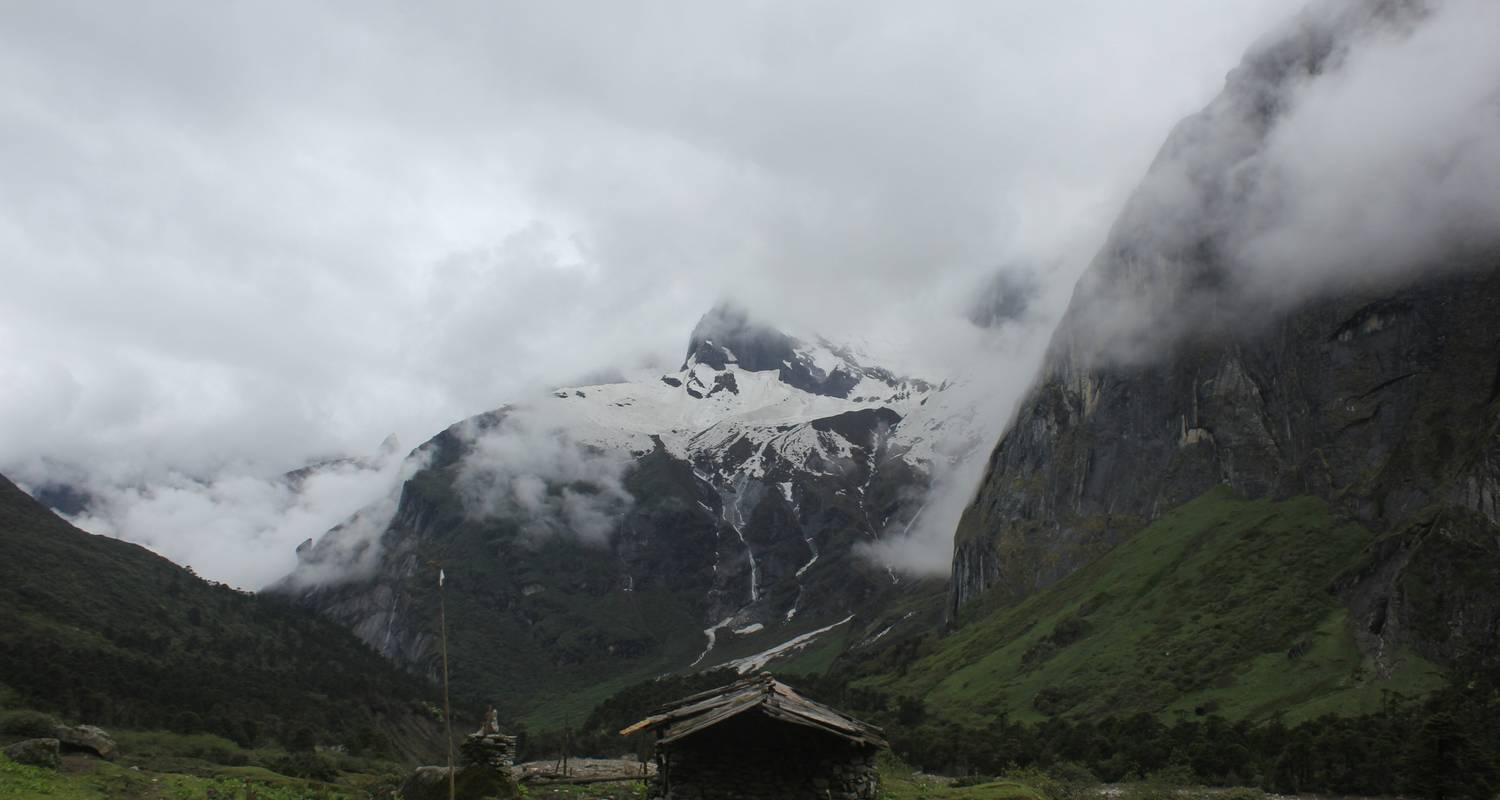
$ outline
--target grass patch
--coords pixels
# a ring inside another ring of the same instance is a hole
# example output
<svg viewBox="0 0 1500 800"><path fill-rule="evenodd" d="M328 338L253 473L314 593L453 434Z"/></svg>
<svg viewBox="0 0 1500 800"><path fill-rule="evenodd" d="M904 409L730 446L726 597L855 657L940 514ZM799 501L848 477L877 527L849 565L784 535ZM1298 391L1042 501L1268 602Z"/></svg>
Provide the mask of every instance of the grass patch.
<svg viewBox="0 0 1500 800"><path fill-rule="evenodd" d="M1004 711L1016 719L1081 718L1148 712L1188 716L1216 714L1233 719L1263 719L1281 710L1293 721L1328 711L1350 714L1377 708L1385 691L1420 695L1442 684L1439 670L1411 653L1401 654L1394 674L1382 678L1356 649L1347 613L1328 588L1375 537L1365 527L1337 518L1322 500L1304 497L1283 501L1240 499L1221 486L1176 509L1068 578L1016 605L998 609L972 621L901 675L882 675L859 683L895 695L919 696L944 717L975 722Z"/></svg>
<svg viewBox="0 0 1500 800"><path fill-rule="evenodd" d="M844 652L852 632L852 624L844 624L818 637L804 648L794 655L774 664L772 668L777 674L792 675L810 675L826 673L840 654Z"/></svg>
<svg viewBox="0 0 1500 800"><path fill-rule="evenodd" d="M136 770L108 762L87 761L82 769L68 764L61 771L18 764L0 755L0 797L57 800L191 800L214 797L226 800L251 796L259 800L345 800L354 796L336 787L289 779L269 773L265 776L204 776Z"/></svg>
<svg viewBox="0 0 1500 800"><path fill-rule="evenodd" d="M1042 794L1030 786L1011 780L1001 779L960 786L943 779L919 774L897 775L888 776L883 774L880 795L881 800L1047 800Z"/></svg>

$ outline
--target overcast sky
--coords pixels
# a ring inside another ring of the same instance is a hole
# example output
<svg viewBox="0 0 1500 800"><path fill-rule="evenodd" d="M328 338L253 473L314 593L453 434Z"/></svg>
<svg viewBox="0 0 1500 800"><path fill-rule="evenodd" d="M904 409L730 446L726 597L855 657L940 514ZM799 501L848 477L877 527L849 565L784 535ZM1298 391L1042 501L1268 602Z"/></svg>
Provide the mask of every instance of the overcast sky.
<svg viewBox="0 0 1500 800"><path fill-rule="evenodd" d="M1033 272L1044 287L1036 312L1045 328L1173 123L1212 99L1249 44L1302 5L1300 0L1201 0L929 3L528 3L0 2L0 471L27 482L67 473L114 485L192 487L202 481L256 480L327 454L372 452L388 432L410 447L450 423L546 384L569 382L602 367L676 362L696 317L726 295L800 329L878 341L903 351L908 372L980 370L1029 380L1030 354L1007 348L976 361L962 317L966 301L997 268ZM283 512L303 501L248 492L243 520L210 503L187 519L215 521L215 532L167 513L98 527L145 542L213 577L258 586L286 564L244 565L342 517L369 498L333 485L315 512L286 530Z"/></svg>

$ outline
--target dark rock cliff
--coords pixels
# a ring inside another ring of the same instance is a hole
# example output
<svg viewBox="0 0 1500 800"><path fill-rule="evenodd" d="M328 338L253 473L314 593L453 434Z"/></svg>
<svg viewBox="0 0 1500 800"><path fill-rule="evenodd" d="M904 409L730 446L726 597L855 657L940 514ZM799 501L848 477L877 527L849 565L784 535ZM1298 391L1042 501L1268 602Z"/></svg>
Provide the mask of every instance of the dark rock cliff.
<svg viewBox="0 0 1500 800"><path fill-rule="evenodd" d="M1363 18L1307 25L1252 52L1211 107L1177 127L1078 287L1038 377L991 456L985 478L957 531L950 586L950 616L986 591L1012 600L1054 583L1165 511L1221 483L1248 497L1316 495L1387 538L1371 551L1369 562L1338 588L1365 626L1364 645L1372 651L1398 640L1446 663L1475 650L1493 652L1498 613L1491 597L1420 589L1457 574L1456 558L1473 562L1465 569L1498 580L1500 421L1500 249L1471 247L1411 265L1402 280L1329 288L1302 298L1257 304L1231 254L1246 183L1255 181L1258 156L1294 85L1336 63ZM1381 12L1399 17L1405 5L1391 3Z"/></svg>

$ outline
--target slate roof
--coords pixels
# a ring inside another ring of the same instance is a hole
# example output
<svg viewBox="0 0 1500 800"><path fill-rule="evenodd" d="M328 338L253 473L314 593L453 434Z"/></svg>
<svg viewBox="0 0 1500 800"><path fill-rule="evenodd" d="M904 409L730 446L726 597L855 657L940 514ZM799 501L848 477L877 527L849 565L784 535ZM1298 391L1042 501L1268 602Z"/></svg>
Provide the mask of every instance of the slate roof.
<svg viewBox="0 0 1500 800"><path fill-rule="evenodd" d="M658 744L667 744L688 737L741 714L754 711L778 721L805 726L859 744L880 747L888 746L882 730L803 697L768 674L764 673L718 688L686 697L655 710L652 715L622 730L621 736L647 730L658 730Z"/></svg>

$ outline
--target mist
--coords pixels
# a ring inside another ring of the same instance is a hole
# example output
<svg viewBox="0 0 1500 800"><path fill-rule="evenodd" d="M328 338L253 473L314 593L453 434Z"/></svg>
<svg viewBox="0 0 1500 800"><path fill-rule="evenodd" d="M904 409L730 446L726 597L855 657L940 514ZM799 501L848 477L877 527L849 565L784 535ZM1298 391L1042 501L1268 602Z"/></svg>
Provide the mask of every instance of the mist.
<svg viewBox="0 0 1500 800"><path fill-rule="evenodd" d="M1061 343L1081 362L1150 362L1182 337L1217 330L1254 328L1313 298L1352 291L1369 291L1482 263L1500 244L1500 202L1491 188L1500 168L1500 63L1487 34L1500 20L1496 5L1472 0L1433 2L1332 0L1311 5L1253 45L1214 101L1176 126L1076 289Z"/></svg>
<svg viewBox="0 0 1500 800"><path fill-rule="evenodd" d="M564 417L554 417L534 407L510 408L495 426L482 430L470 419L458 430L467 447L455 485L469 517L479 520L506 520L517 524L522 534L533 540L558 535L593 545L605 544L635 500L623 484L632 462L631 453L584 444L573 439L574 421Z"/></svg>
<svg viewBox="0 0 1500 800"><path fill-rule="evenodd" d="M929 465L929 486L915 498L916 515L881 532L878 540L856 547L857 556L906 575L922 577L944 576L950 573L953 537L962 513L972 499L985 472L989 456L1041 366L1057 318L1068 297L1065 287L1053 282L1043 291L1029 272L1019 268L989 281L969 298L965 318L971 325L966 328L956 325L935 332L934 340L947 342L951 351L969 355L976 363L956 370L957 377L939 394L930 398L919 413L939 415L948 419L933 450L936 456Z"/></svg>
<svg viewBox="0 0 1500 800"><path fill-rule="evenodd" d="M1500 6L1478 0L1446 0L1408 19L1368 24L1333 71L1294 84L1287 113L1269 134L1257 167L1257 180L1246 201L1247 218L1233 245L1252 292L1281 302L1293 302L1310 295L1392 283L1453 268L1500 245L1500 56L1491 34L1500 28Z"/></svg>
<svg viewBox="0 0 1500 800"><path fill-rule="evenodd" d="M391 519L401 484L416 470L401 455L390 449L369 460L351 460L315 465L296 477L259 478L233 472L207 482L173 472L144 485L123 487L85 480L78 484L90 497L88 509L68 520L86 530L142 544L205 577L247 588L258 589L290 573L297 564L296 547L342 524L358 527L362 535L339 539L374 541ZM368 565L374 551L347 562L351 574Z"/></svg>

